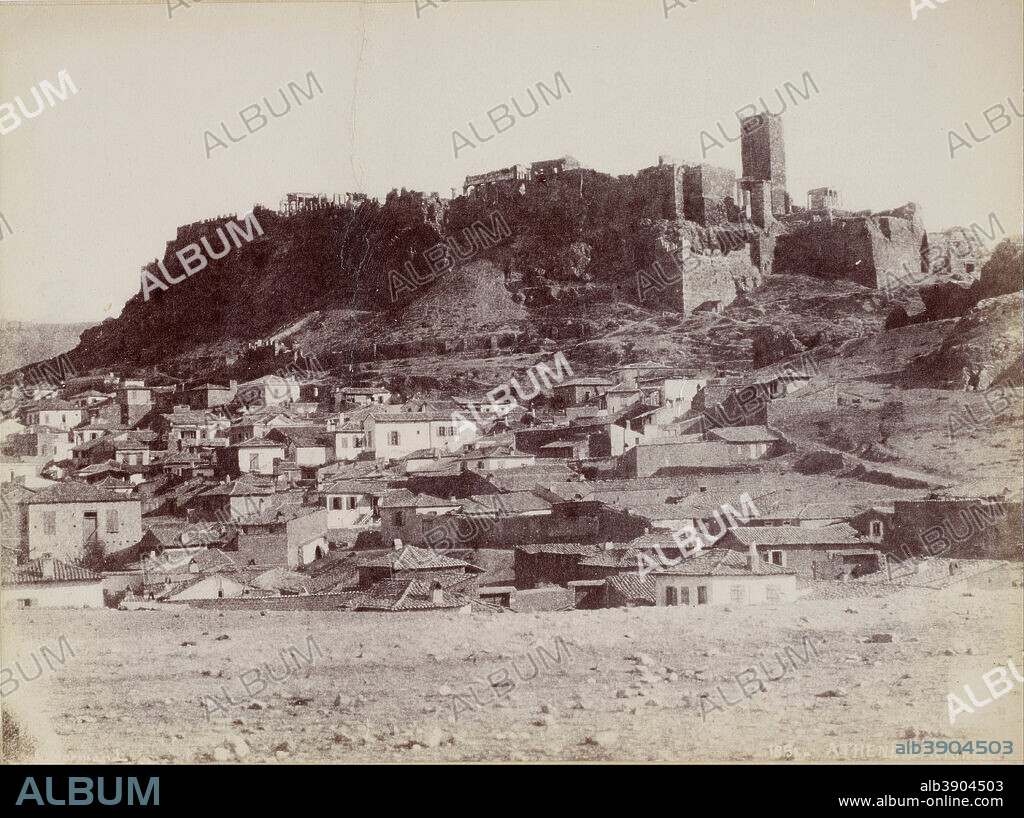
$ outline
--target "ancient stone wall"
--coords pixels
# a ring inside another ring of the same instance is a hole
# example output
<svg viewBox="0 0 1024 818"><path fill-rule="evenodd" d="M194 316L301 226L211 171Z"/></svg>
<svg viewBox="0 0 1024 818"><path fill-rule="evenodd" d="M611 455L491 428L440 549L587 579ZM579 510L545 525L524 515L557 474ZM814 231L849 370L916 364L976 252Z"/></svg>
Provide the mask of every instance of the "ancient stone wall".
<svg viewBox="0 0 1024 818"><path fill-rule="evenodd" d="M776 243L774 271L780 273L795 273L833 279L844 278L871 288L894 286L895 282L919 275L922 263L921 252L925 234L919 220L887 216L856 216L831 218L817 214L805 219L788 223Z"/></svg>

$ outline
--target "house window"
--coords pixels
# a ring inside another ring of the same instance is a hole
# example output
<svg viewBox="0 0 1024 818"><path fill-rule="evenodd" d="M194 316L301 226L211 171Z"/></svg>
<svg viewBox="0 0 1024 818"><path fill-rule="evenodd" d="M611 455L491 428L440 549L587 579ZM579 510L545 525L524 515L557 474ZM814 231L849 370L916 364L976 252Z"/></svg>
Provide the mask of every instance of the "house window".
<svg viewBox="0 0 1024 818"><path fill-rule="evenodd" d="M674 606L678 604L677 597L677 589L674 587L667 587L665 591L665 604L668 606Z"/></svg>
<svg viewBox="0 0 1024 818"><path fill-rule="evenodd" d="M119 533L119 521L118 512L115 508L107 512L107 533Z"/></svg>
<svg viewBox="0 0 1024 818"><path fill-rule="evenodd" d="M689 587L683 587L678 590L680 591L681 603L683 605L690 605L690 591Z"/></svg>
<svg viewBox="0 0 1024 818"><path fill-rule="evenodd" d="M708 604L707 586L698 586L697 591L697 604L700 605L704 604Z"/></svg>
<svg viewBox="0 0 1024 818"><path fill-rule="evenodd" d="M438 428L438 435L439 437L443 437L447 436L447 427L441 426L439 427Z"/></svg>
<svg viewBox="0 0 1024 818"><path fill-rule="evenodd" d="M882 521L870 521L870 536L878 538L882 537L884 528Z"/></svg>
<svg viewBox="0 0 1024 818"><path fill-rule="evenodd" d="M776 602L780 600L781 595L780 586L776 584L768 584L765 589L765 593L766 601L771 602Z"/></svg>
<svg viewBox="0 0 1024 818"><path fill-rule="evenodd" d="M332 510L342 510L343 507L342 502L342 498L338 497L335 497L331 499L332 507L331 505Z"/></svg>
<svg viewBox="0 0 1024 818"><path fill-rule="evenodd" d="M49 535L56 535L56 514L55 510L48 510L43 513L44 534Z"/></svg>
<svg viewBox="0 0 1024 818"><path fill-rule="evenodd" d="M354 510L356 507L356 502L357 498L353 496L346 497L346 508L349 510Z"/></svg>
<svg viewBox="0 0 1024 818"><path fill-rule="evenodd" d="M349 447L349 442L347 437L339 437L339 448L345 449Z"/></svg>
<svg viewBox="0 0 1024 818"><path fill-rule="evenodd" d="M362 448L364 444L363 439L359 437L355 437L353 440L353 448Z"/></svg>
<svg viewBox="0 0 1024 818"><path fill-rule="evenodd" d="M746 594L743 585L737 584L730 586L730 601L736 603L742 603L746 601Z"/></svg>
<svg viewBox="0 0 1024 818"><path fill-rule="evenodd" d="M766 553L766 561L774 565L784 566L784 550L772 550Z"/></svg>
<svg viewBox="0 0 1024 818"><path fill-rule="evenodd" d="M393 431L389 433L389 444L393 446L399 445L400 440L399 431Z"/></svg>
<svg viewBox="0 0 1024 818"><path fill-rule="evenodd" d="M405 521L404 517L404 513L401 511L396 511L394 514L394 522L396 526L404 526Z"/></svg>
<svg viewBox="0 0 1024 818"><path fill-rule="evenodd" d="M249 471L259 471L260 466L259 461L259 454L257 453L255 454L250 454L249 459Z"/></svg>

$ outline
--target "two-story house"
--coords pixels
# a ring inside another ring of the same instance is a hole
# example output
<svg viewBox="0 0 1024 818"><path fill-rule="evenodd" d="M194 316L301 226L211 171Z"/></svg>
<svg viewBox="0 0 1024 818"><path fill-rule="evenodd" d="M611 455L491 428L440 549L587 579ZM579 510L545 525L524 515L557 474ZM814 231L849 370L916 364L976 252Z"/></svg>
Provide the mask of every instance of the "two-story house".
<svg viewBox="0 0 1024 818"><path fill-rule="evenodd" d="M87 484L67 481L39 490L28 501L28 535L29 557L34 558L49 553L64 559L81 560L92 549L101 548L105 556L136 545L142 537L141 505L139 500Z"/></svg>
<svg viewBox="0 0 1024 818"><path fill-rule="evenodd" d="M373 450L377 459L395 460L421 449L435 449L443 451L459 451L478 437L480 433L475 426L454 420L451 415L425 412L403 413L371 413L364 423L368 448Z"/></svg>

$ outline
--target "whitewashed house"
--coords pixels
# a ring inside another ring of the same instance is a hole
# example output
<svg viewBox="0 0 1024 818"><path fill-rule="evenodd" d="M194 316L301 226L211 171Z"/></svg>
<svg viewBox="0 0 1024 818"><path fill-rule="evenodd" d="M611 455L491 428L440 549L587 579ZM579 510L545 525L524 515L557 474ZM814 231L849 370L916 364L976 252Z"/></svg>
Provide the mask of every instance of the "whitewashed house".
<svg viewBox="0 0 1024 818"><path fill-rule="evenodd" d="M81 566L64 562L55 558L49 553L44 553L38 558L18 566L5 573L0 592L3 608L33 608L38 607L59 608L104 608L103 576Z"/></svg>
<svg viewBox="0 0 1024 818"><path fill-rule="evenodd" d="M450 452L459 451L479 436L479 430L471 423L461 423L449 415L430 413L410 413L401 414L373 413L367 417L364 426L366 432L367 448L372 449L378 459L395 460L422 449L434 449Z"/></svg>

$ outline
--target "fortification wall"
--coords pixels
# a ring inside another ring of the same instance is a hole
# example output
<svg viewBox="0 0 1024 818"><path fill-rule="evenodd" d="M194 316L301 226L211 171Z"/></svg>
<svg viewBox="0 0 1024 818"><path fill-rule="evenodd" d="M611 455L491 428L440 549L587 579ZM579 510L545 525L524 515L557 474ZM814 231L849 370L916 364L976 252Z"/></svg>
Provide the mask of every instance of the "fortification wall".
<svg viewBox="0 0 1024 818"><path fill-rule="evenodd" d="M776 240L774 272L812 275L829 279L844 278L871 288L884 287L887 281L894 281L897 277L907 279L907 270L917 273L921 268L921 251L925 235L919 219L907 219L896 216L859 216L830 218L826 215L815 215L807 219L787 224Z"/></svg>

